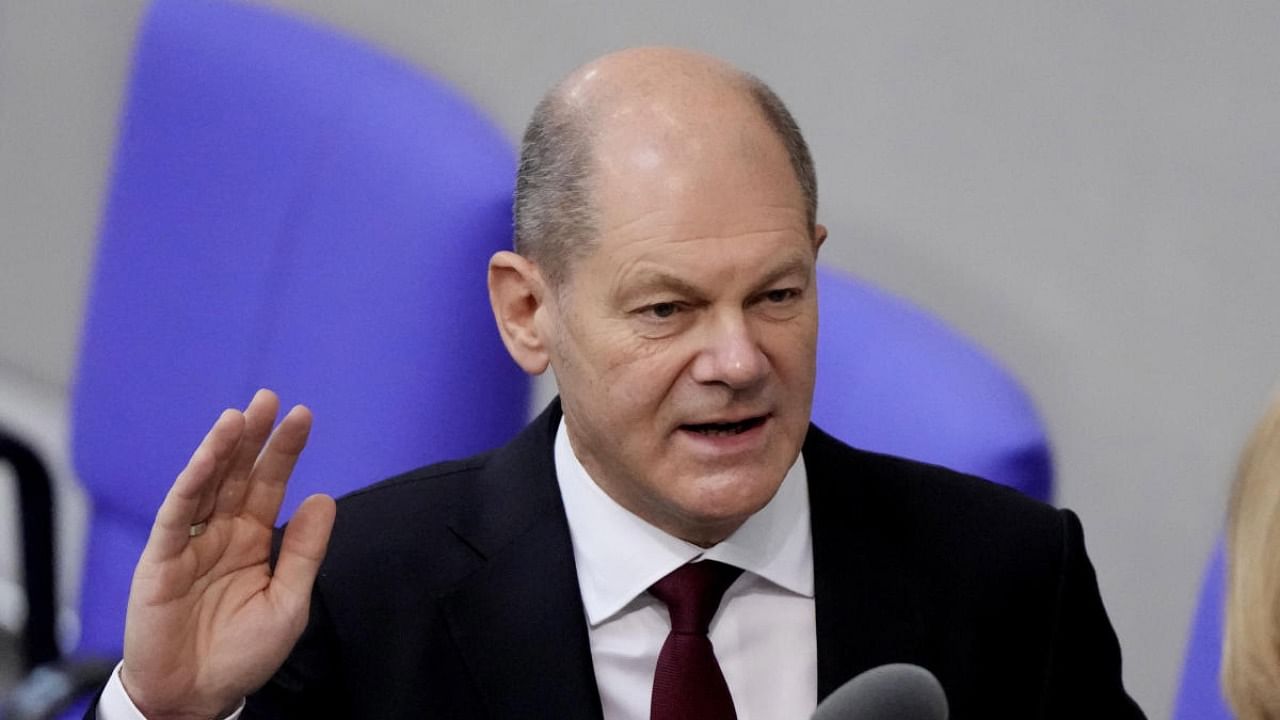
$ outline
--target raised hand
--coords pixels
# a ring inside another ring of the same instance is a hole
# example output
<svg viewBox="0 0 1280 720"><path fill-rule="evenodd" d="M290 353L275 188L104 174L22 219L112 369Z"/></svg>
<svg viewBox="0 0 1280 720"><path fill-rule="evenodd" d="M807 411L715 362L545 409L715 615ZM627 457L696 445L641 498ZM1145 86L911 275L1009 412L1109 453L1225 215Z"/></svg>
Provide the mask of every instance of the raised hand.
<svg viewBox="0 0 1280 720"><path fill-rule="evenodd" d="M269 564L272 533L289 477L310 431L311 414L304 406L293 407L272 433L279 402L273 392L260 390L243 413L228 409L216 421L170 489L159 511L133 577L127 612L122 679L127 694L149 720L168 718L216 718L233 709L245 695L264 684L284 661L307 623L311 589L326 549L336 510L330 497L316 494L306 499L288 525L274 573Z"/></svg>

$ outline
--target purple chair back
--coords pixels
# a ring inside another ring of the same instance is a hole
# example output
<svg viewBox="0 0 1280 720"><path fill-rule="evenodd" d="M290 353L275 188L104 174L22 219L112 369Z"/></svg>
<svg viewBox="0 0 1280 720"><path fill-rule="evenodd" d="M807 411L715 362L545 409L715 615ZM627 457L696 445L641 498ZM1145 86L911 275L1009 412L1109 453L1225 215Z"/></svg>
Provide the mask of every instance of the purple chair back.
<svg viewBox="0 0 1280 720"><path fill-rule="evenodd" d="M1174 720L1230 720L1235 717L1224 696L1220 682L1221 658L1224 633L1224 608L1226 588L1226 562L1223 544L1219 541L1206 568L1188 642L1173 716Z"/></svg>
<svg viewBox="0 0 1280 720"><path fill-rule="evenodd" d="M119 652L129 579L153 516L169 484L222 407L243 406L258 386L276 388L285 404L305 403L315 411L314 431L292 481L281 520L312 492L340 493L431 461L466 455L502 443L527 420L528 380L508 357L493 326L484 283L488 255L510 245L510 201L515 164L512 148L496 128L453 90L395 60L321 27L246 3L163 0L152 5L141 29L99 243L73 401L74 464L93 505L82 596L82 651Z"/></svg>
<svg viewBox="0 0 1280 720"><path fill-rule="evenodd" d="M975 346L920 309L852 277L827 268L819 268L820 325L816 385L813 415L816 424L839 438L858 447L942 465L1010 486L1040 500L1051 501L1053 472L1048 440L1030 399L1013 378Z"/></svg>

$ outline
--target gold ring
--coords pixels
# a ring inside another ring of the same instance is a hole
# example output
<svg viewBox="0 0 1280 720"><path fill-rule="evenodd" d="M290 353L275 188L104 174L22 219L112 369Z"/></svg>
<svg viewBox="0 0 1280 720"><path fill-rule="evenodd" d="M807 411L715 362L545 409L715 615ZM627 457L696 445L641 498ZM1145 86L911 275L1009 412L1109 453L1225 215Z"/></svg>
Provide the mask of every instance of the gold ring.
<svg viewBox="0 0 1280 720"><path fill-rule="evenodd" d="M189 525L189 537L196 537L204 533L208 525L208 520Z"/></svg>

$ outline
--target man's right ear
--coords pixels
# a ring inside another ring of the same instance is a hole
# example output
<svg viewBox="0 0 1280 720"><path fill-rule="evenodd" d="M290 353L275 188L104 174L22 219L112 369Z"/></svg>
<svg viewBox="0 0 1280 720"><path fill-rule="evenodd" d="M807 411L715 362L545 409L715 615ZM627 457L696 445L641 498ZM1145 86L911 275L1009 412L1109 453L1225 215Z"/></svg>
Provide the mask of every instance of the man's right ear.
<svg viewBox="0 0 1280 720"><path fill-rule="evenodd" d="M509 353L518 365L532 376L546 371L549 363L548 342L537 321L537 313L549 310L544 304L550 297L545 279L536 265L526 258L511 251L499 251L491 257L488 268L488 286L491 305L500 334Z"/></svg>

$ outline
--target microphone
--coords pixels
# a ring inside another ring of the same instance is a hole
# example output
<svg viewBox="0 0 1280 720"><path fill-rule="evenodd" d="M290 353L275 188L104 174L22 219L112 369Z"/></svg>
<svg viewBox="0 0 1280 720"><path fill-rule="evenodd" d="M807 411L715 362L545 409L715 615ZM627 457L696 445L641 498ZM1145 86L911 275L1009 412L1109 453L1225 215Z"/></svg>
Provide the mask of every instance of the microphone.
<svg viewBox="0 0 1280 720"><path fill-rule="evenodd" d="M841 686L820 703L812 716L812 720L947 720L949 713L948 704L942 686L932 673L918 665L902 663L882 665L863 672Z"/></svg>

